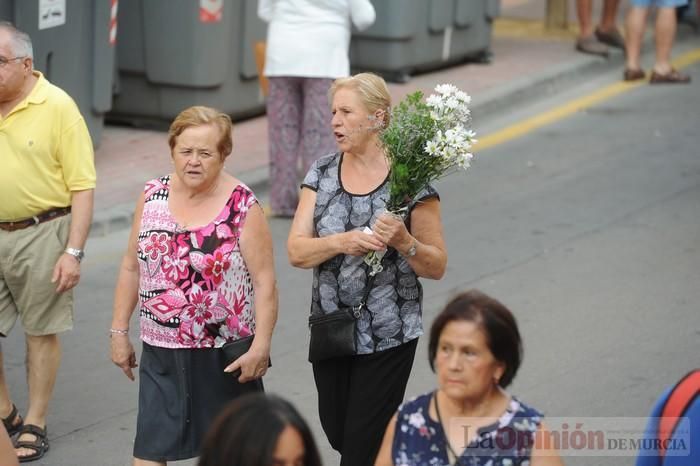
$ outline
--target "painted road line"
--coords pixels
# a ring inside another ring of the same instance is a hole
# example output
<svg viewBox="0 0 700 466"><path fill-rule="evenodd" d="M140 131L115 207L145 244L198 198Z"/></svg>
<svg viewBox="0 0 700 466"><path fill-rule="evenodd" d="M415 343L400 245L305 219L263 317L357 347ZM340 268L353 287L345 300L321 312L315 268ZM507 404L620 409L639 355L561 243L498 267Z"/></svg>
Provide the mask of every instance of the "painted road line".
<svg viewBox="0 0 700 466"><path fill-rule="evenodd" d="M563 119L582 110L589 108L596 104L640 86L648 84L647 79L633 82L619 81L585 96L578 98L540 114L531 117L478 139L478 143L474 145L473 152L478 152L519 137L544 126ZM700 61L700 49L695 49L684 54L672 61L672 65L677 69L682 69Z"/></svg>

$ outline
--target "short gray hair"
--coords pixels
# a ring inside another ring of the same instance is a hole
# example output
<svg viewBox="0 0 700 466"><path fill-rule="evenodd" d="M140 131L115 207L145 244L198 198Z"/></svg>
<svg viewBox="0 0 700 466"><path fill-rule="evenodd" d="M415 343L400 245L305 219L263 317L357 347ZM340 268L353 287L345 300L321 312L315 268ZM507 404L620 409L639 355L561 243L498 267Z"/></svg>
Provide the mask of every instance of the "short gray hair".
<svg viewBox="0 0 700 466"><path fill-rule="evenodd" d="M21 57L30 57L33 61L33 49L30 36L26 33L16 28L11 22L5 21L0 21L0 29L5 29L11 34L12 40L12 49L16 56Z"/></svg>

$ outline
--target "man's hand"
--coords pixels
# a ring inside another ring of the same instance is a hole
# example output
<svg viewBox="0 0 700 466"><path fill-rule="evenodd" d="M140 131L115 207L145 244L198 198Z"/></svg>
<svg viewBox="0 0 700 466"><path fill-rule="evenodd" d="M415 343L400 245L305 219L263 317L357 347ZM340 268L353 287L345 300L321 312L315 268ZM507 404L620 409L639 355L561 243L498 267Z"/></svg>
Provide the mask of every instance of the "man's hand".
<svg viewBox="0 0 700 466"><path fill-rule="evenodd" d="M73 256L64 252L59 258L54 268L51 283L58 283L56 290L57 293L61 293L71 289L78 284L80 277L80 262Z"/></svg>

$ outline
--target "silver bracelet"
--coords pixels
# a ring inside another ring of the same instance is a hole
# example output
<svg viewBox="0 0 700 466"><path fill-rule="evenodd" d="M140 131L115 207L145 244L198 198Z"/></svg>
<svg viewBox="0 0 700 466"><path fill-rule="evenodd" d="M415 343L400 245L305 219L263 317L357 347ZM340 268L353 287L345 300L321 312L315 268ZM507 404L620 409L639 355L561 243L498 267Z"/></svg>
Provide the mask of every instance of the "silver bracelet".
<svg viewBox="0 0 700 466"><path fill-rule="evenodd" d="M120 329L110 328L109 332L110 336L111 336L115 334L124 335L128 335L129 329Z"/></svg>

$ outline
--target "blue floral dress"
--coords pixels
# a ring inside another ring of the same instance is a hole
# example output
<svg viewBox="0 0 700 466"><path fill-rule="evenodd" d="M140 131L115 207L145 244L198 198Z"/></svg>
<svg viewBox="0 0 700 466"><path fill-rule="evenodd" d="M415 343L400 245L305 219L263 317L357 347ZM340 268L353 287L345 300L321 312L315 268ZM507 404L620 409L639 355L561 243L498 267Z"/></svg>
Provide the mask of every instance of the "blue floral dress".
<svg viewBox="0 0 700 466"><path fill-rule="evenodd" d="M427 393L409 401L399 406L392 450L392 457L395 466L446 466L450 465L461 466L525 466L530 464L530 457L536 431L543 417L540 412L513 398L504 413L495 424L478 429L477 433L454 463L449 462L447 449L446 436L442 426L438 421L432 419L429 414L429 406L434 393Z"/></svg>

